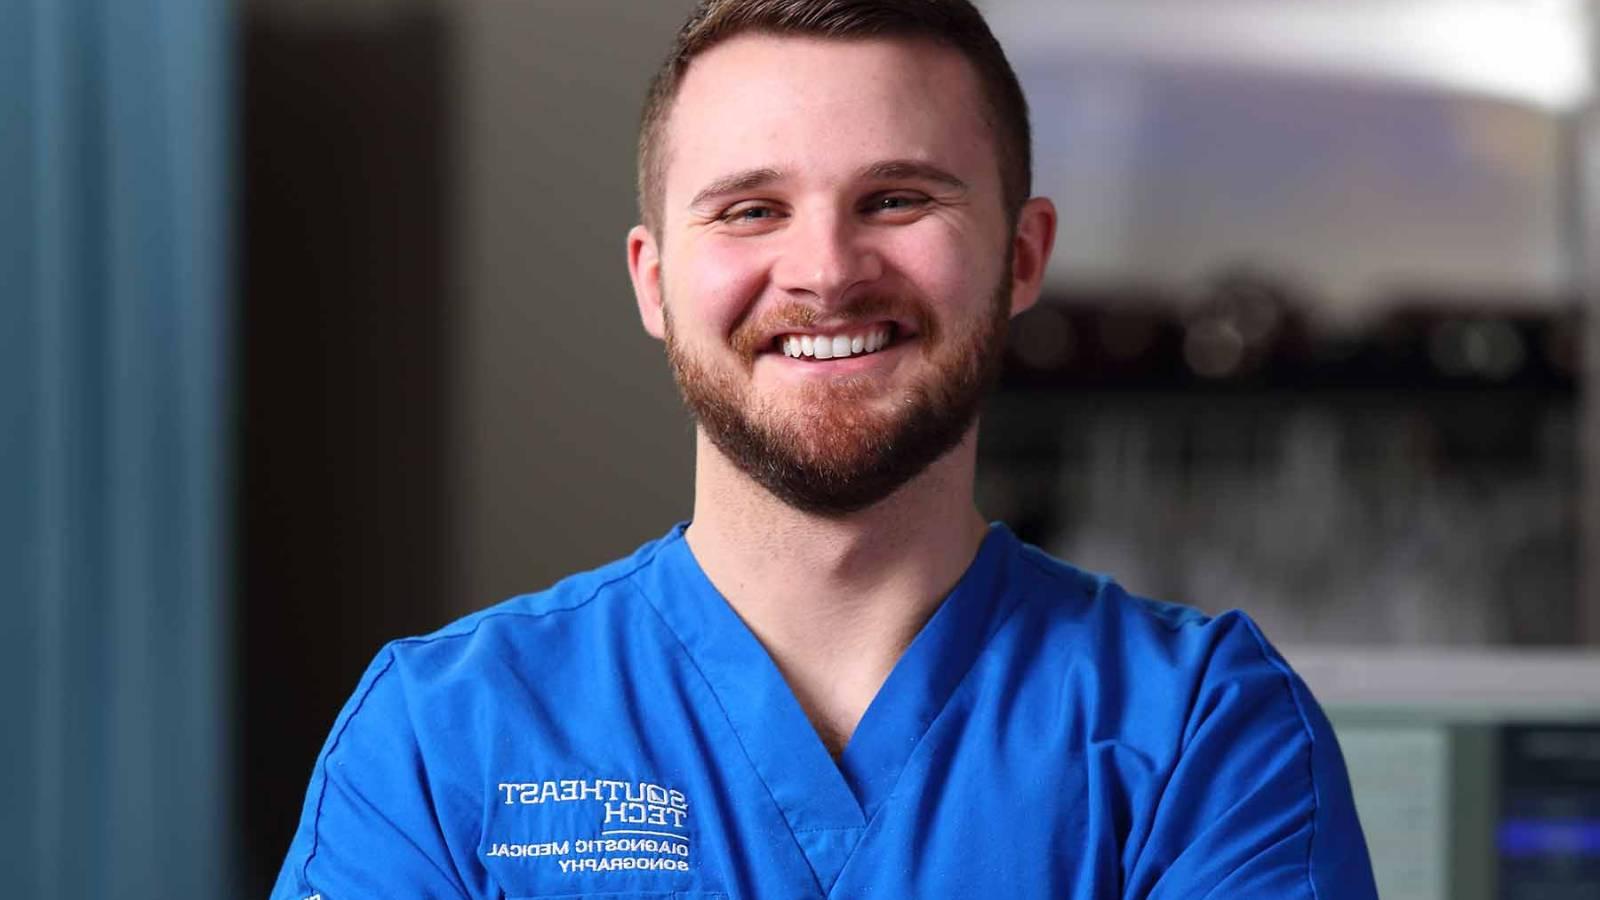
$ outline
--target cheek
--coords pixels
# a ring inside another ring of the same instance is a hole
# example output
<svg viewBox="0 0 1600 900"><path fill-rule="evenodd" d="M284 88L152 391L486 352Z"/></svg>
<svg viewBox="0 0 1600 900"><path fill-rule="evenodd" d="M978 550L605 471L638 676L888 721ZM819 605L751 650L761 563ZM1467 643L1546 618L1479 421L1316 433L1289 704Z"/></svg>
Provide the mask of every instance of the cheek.
<svg viewBox="0 0 1600 900"><path fill-rule="evenodd" d="M712 241L680 251L676 258L684 261L676 266L669 256L665 270L668 290L667 300L678 323L689 317L697 323L696 330L710 330L720 334L730 333L749 312L765 283L766 262L747 248L735 248Z"/></svg>
<svg viewBox="0 0 1600 900"><path fill-rule="evenodd" d="M893 250L896 266L915 290L942 314L960 317L985 312L1000 272L1000 251L992 248L979 248L952 231L940 230L895 243Z"/></svg>

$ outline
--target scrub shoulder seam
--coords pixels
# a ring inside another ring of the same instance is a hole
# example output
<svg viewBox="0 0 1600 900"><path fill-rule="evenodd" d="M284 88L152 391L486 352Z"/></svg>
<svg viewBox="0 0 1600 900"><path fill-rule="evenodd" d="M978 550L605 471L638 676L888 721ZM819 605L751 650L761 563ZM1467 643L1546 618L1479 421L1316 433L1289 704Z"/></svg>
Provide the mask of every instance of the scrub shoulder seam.
<svg viewBox="0 0 1600 900"><path fill-rule="evenodd" d="M301 888L311 890L309 867L320 849L320 827L324 803L327 793L330 760L338 750L345 734L370 697L379 680L392 669L395 658L390 648L387 646L380 652L388 656L382 667L373 673L330 742L318 764L321 776L316 807L311 821L311 847L301 867Z"/></svg>
<svg viewBox="0 0 1600 900"><path fill-rule="evenodd" d="M589 605L608 589L635 576L641 570L654 563L660 548L659 544L645 557L623 571L601 582L588 591L577 594L578 600L536 609L515 609L507 607L524 599L547 595L556 589L559 585L531 594L521 594L474 614L465 617L430 634L397 639L389 642L386 647L424 645L455 638L466 638L474 635L487 620L509 617L541 619L560 613L575 611Z"/></svg>
<svg viewBox="0 0 1600 900"><path fill-rule="evenodd" d="M487 620L505 617L543 618L556 613L576 610L590 603L609 587L632 577L640 570L653 562L659 549L659 544L643 559L619 574L598 584L576 603L542 610L519 610L491 608L427 635L391 640L380 650L379 657L388 657L366 680L343 722L339 725L318 765L322 779L318 789L318 799L311 823L311 848L301 868L301 885L310 890L309 867L319 851L321 820L326 796L330 760L339 749L346 733L381 680L392 670L397 659L395 651L397 647L428 645L449 639L470 637L476 634ZM515 602L516 598L504 602Z"/></svg>
<svg viewBox="0 0 1600 900"><path fill-rule="evenodd" d="M1202 626L1214 621L1213 617L1193 607L1148 598L1131 594L1111 576L1088 572L1063 561L1054 559L1031 547L1020 555L1030 566L1050 580L1060 583L1069 591L1080 591L1086 599L1093 601L1105 598L1108 592L1113 590L1120 595L1109 600L1134 609L1174 633L1191 626Z"/></svg>
<svg viewBox="0 0 1600 900"><path fill-rule="evenodd" d="M1305 873L1310 896L1315 900L1319 897L1313 873L1314 865L1314 850L1317 828L1317 817L1322 805L1319 786L1316 776L1316 733L1309 720L1299 693L1295 686L1295 676L1285 663L1274 653L1256 623L1248 616L1241 613L1237 616L1245 625L1264 661L1277 671L1293 705L1306 741L1307 771L1311 789L1312 806L1308 814L1308 830Z"/></svg>
<svg viewBox="0 0 1600 900"><path fill-rule="evenodd" d="M1099 596L1110 579L1104 576L1092 574L1063 561L1050 557L1032 546L1024 546L1018 556L1038 572L1050 580L1062 583L1069 592L1075 590L1081 592L1085 598L1091 600Z"/></svg>

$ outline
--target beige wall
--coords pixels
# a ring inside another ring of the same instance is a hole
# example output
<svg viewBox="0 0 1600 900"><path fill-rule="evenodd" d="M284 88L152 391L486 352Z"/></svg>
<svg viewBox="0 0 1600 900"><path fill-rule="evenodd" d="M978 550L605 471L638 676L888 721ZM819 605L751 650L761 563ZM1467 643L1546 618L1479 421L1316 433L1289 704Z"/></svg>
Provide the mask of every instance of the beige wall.
<svg viewBox="0 0 1600 900"><path fill-rule="evenodd" d="M632 174L636 118L647 80L691 5L687 0L461 0L453 5L461 119L456 142L458 214L458 411L454 501L457 530L455 612L465 612L628 553L690 513L693 430L678 401L658 345L640 329L625 271L624 236L635 220Z"/></svg>

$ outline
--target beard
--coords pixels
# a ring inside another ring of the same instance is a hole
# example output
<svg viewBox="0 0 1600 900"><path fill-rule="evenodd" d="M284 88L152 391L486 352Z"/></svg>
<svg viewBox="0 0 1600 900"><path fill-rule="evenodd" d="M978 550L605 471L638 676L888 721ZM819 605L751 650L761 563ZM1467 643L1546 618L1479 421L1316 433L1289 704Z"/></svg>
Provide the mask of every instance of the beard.
<svg viewBox="0 0 1600 900"><path fill-rule="evenodd" d="M1009 265L982 316L968 328L942 329L920 302L878 296L866 298L838 311L845 319L860 320L887 313L917 322L917 343L911 349L924 355L930 371L913 385L893 389L899 394L884 408L884 387L874 377L843 375L808 384L782 400L755 397L749 378L756 356L771 346L761 337L782 330L803 330L818 318L810 307L785 308L741 325L730 339L742 370L715 369L689 351L675 335L669 303L665 304L665 338L669 363L687 408L716 448L741 471L786 504L804 512L837 518L866 508L885 499L959 444L975 421L985 395L999 377L1009 319Z"/></svg>

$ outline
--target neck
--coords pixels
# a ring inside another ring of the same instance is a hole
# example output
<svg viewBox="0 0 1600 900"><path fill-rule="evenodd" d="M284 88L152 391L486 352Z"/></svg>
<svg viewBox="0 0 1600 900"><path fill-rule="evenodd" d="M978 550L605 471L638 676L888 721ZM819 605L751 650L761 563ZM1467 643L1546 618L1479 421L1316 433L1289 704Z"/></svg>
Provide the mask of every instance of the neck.
<svg viewBox="0 0 1600 900"><path fill-rule="evenodd" d="M694 518L687 535L691 550L711 581L769 651L824 741L837 754L899 657L967 568L986 534L986 526L973 501L975 428L957 447L889 497L862 511L842 516L823 516L790 508L737 469L701 434L698 439Z"/></svg>

